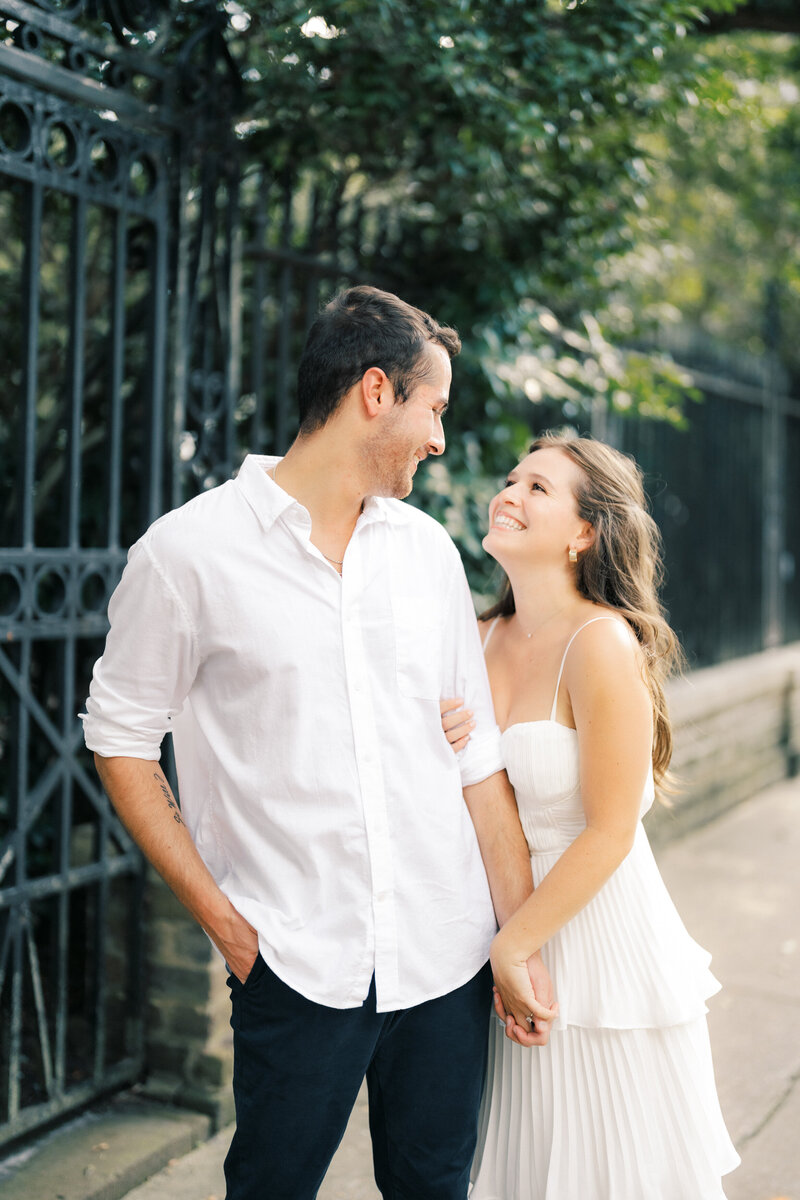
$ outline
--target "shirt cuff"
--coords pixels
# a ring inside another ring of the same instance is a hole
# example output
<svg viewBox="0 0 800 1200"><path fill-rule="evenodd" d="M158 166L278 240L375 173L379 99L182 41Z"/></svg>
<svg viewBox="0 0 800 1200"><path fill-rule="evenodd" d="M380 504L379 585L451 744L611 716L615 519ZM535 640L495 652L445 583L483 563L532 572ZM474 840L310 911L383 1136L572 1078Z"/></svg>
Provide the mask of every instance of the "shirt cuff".
<svg viewBox="0 0 800 1200"><path fill-rule="evenodd" d="M496 725L493 729L477 737L473 733L468 744L458 755L462 786L467 786L479 783L490 776L504 769L505 766L502 753L501 734L499 729Z"/></svg>
<svg viewBox="0 0 800 1200"><path fill-rule="evenodd" d="M105 720L98 720L89 714L79 713L79 717L83 723L84 740L88 750L104 757L123 757L136 758L151 761L159 761L161 757L161 734L158 741L154 741L152 736Z"/></svg>

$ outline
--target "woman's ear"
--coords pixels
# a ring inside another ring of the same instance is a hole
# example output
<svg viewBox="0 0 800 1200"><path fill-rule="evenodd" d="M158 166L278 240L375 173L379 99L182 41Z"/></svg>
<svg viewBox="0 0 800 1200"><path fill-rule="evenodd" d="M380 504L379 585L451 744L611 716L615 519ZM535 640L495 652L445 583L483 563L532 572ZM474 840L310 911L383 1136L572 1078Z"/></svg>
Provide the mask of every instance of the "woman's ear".
<svg viewBox="0 0 800 1200"><path fill-rule="evenodd" d="M588 522L583 522L581 530L576 537L573 538L571 543L579 552L583 552L589 548L594 542L596 533L594 526Z"/></svg>

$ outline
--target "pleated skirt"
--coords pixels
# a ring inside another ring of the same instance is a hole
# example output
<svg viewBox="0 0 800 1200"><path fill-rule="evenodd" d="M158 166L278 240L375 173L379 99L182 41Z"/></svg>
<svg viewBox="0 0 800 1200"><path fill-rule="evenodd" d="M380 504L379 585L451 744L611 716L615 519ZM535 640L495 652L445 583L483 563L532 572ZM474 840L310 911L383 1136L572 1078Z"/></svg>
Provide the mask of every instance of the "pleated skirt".
<svg viewBox="0 0 800 1200"><path fill-rule="evenodd" d="M583 1028L576 1025L553 1031L546 1047L526 1049L506 1039L499 1022L491 1022L487 1083L480 1112L478 1144L472 1172L471 1200L725 1200L720 1178L740 1163L725 1127L716 1092L706 1019L702 1017L680 1025L650 1029Z"/></svg>

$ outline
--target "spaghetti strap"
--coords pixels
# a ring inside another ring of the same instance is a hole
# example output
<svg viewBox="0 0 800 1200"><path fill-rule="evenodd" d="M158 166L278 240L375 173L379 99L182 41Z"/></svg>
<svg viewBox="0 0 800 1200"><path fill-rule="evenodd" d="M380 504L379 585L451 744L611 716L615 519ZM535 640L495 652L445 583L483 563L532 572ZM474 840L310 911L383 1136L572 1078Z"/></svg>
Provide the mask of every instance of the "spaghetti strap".
<svg viewBox="0 0 800 1200"><path fill-rule="evenodd" d="M496 626L500 618L500 614L493 619L483 643L483 652L485 653Z"/></svg>
<svg viewBox="0 0 800 1200"><path fill-rule="evenodd" d="M550 717L550 721L555 721L557 702L560 684L568 652L574 640L581 631L589 625L598 621L605 620L612 620L618 622L619 618L609 615L603 615L591 619L579 627L573 634L569 640L563 654L559 671Z"/></svg>

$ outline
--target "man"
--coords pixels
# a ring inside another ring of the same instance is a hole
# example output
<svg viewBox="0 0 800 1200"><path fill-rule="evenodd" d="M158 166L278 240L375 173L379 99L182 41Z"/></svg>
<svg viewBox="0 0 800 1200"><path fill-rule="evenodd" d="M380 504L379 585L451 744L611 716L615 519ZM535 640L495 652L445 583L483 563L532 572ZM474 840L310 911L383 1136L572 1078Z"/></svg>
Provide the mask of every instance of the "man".
<svg viewBox="0 0 800 1200"><path fill-rule="evenodd" d="M109 608L111 630L86 703L85 737L115 808L144 852L217 946L230 968L237 1130L225 1165L229 1200L305 1200L316 1195L366 1073L376 1178L384 1196L463 1200L474 1145L490 1008L488 953L494 932L532 890L529 858L502 762L470 597L457 552L441 526L398 500L410 492L418 462L445 449L443 427L458 336L389 293L358 286L336 297L313 323L299 367L300 435L283 459L247 457L238 477L159 519L137 544ZM526 1018L550 1015L535 999L525 962L495 969L513 1037L534 1043ZM457 764L441 729L438 701L443 694L465 696L477 724ZM179 811L156 762L163 735L172 730L182 799Z"/></svg>

